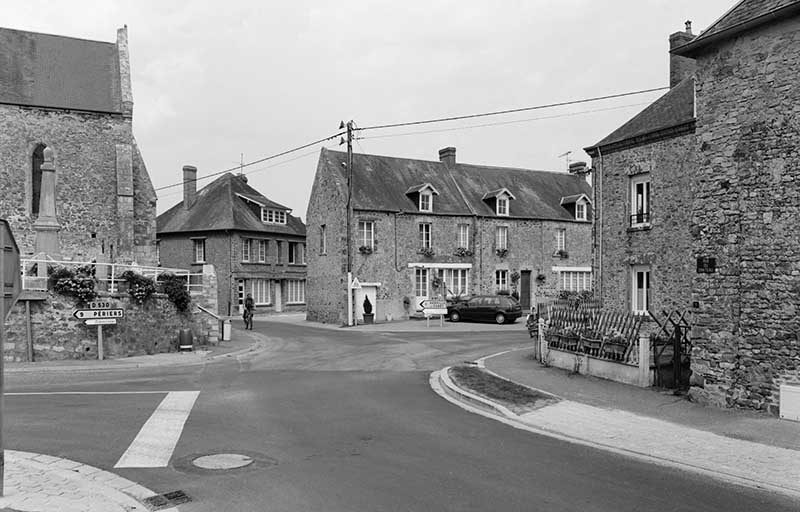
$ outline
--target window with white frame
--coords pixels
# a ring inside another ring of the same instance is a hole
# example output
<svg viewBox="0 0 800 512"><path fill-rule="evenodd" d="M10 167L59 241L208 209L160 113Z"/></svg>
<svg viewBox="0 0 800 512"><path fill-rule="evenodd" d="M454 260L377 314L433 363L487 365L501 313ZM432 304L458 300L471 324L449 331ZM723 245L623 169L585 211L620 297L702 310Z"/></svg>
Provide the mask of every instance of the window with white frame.
<svg viewBox="0 0 800 512"><path fill-rule="evenodd" d="M503 250L508 248L508 226L496 226L496 249Z"/></svg>
<svg viewBox="0 0 800 512"><path fill-rule="evenodd" d="M242 238L242 249L241 262L250 262L251 260L252 243L252 239L246 238Z"/></svg>
<svg viewBox="0 0 800 512"><path fill-rule="evenodd" d="M206 261L205 256L205 239L193 239L193 247L194 263L202 263Z"/></svg>
<svg viewBox="0 0 800 512"><path fill-rule="evenodd" d="M267 256L267 240L257 240L258 248L258 261L262 263L266 262Z"/></svg>
<svg viewBox="0 0 800 512"><path fill-rule="evenodd" d="M431 212L432 210L433 194L428 190L423 190L419 195L419 210L425 212Z"/></svg>
<svg viewBox="0 0 800 512"><path fill-rule="evenodd" d="M469 247L469 234L470 228L469 224L458 224L458 247L466 249L470 248Z"/></svg>
<svg viewBox="0 0 800 512"><path fill-rule="evenodd" d="M305 303L305 280L287 280L287 303L290 304Z"/></svg>
<svg viewBox="0 0 800 512"><path fill-rule="evenodd" d="M496 214L499 216L509 216L509 201L508 197L503 195L496 198Z"/></svg>
<svg viewBox="0 0 800 512"><path fill-rule="evenodd" d="M651 268L648 266L632 266L632 282L631 299L632 310L637 313L647 313L649 309L651 300Z"/></svg>
<svg viewBox="0 0 800 512"><path fill-rule="evenodd" d="M301 242L288 242L288 264L300 264L304 262L304 258L302 252L303 248Z"/></svg>
<svg viewBox="0 0 800 512"><path fill-rule="evenodd" d="M370 249L374 249L374 221L358 221L358 227L359 245Z"/></svg>
<svg viewBox="0 0 800 512"><path fill-rule="evenodd" d="M583 201L578 201L576 204L576 208L575 212L576 220L580 220L584 221L587 220L587 204Z"/></svg>
<svg viewBox="0 0 800 512"><path fill-rule="evenodd" d="M262 208L261 211L262 222L274 224L287 224L287 211Z"/></svg>
<svg viewBox="0 0 800 512"><path fill-rule="evenodd" d="M556 229L556 251L566 251L566 229Z"/></svg>
<svg viewBox="0 0 800 512"><path fill-rule="evenodd" d="M630 227L647 226L651 223L650 198L650 174L639 174L631 177Z"/></svg>
<svg viewBox="0 0 800 512"><path fill-rule="evenodd" d="M415 295L418 297L428 297L428 269L424 268L415 268Z"/></svg>
<svg viewBox="0 0 800 512"><path fill-rule="evenodd" d="M326 228L326 224L321 224L319 231L320 240L319 253L322 254L327 254Z"/></svg>
<svg viewBox="0 0 800 512"><path fill-rule="evenodd" d="M300 249L301 255L301 262L302 264L306 264L306 247L307 247L305 243L301 243Z"/></svg>
<svg viewBox="0 0 800 512"><path fill-rule="evenodd" d="M432 226L430 223L419 223L419 235L420 247L423 249L430 249L432 246L431 234Z"/></svg>
<svg viewBox="0 0 800 512"><path fill-rule="evenodd" d="M508 270L496 270L495 275L496 287L495 289L497 293L504 290L508 290Z"/></svg>
<svg viewBox="0 0 800 512"><path fill-rule="evenodd" d="M464 268L452 269L445 268L443 271L443 280L446 286L446 295L449 297L468 294L469 286L469 269Z"/></svg>
<svg viewBox="0 0 800 512"><path fill-rule="evenodd" d="M250 292L256 305L267 305L271 304L272 290L272 281L268 279L250 279Z"/></svg>
<svg viewBox="0 0 800 512"><path fill-rule="evenodd" d="M561 270L559 278L559 290L579 292L580 291L591 290L592 286L591 279L591 271L573 270Z"/></svg>
<svg viewBox="0 0 800 512"><path fill-rule="evenodd" d="M283 242L281 241L276 241L276 262L277 264L281 264L283 260Z"/></svg>

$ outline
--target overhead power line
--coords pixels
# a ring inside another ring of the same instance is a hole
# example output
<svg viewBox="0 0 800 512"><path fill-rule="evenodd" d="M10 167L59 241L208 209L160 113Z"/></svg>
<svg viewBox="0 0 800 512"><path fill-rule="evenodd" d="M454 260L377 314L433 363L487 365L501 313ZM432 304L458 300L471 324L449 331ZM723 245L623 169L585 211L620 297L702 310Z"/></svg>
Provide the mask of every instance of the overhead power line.
<svg viewBox="0 0 800 512"><path fill-rule="evenodd" d="M203 176L196 179L198 180L205 179L220 175L225 173L243 169L245 167L247 167L283 156L309 147L318 144L331 140L344 135L347 131L343 131L333 135L278 153L256 160L246 163L242 163L237 166ZM180 182L154 189L158 191L180 186L182 186L184 182Z"/></svg>
<svg viewBox="0 0 800 512"><path fill-rule="evenodd" d="M667 89L670 87L660 87L609 95L526 107L489 112L415 121L360 127L353 126L353 131L358 132L381 129L428 124L477 118L551 108L605 100L654 92ZM238 170L286 155L345 135L347 131L345 130L323 138L260 159L245 163L197 178L198 181ZM155 192L181 186L183 181L156 188Z"/></svg>
<svg viewBox="0 0 800 512"><path fill-rule="evenodd" d="M534 106L490 112L424 120L370 126L358 128L358 130L366 130L383 129L417 125L476 118L514 113L557 107L604 100L654 92L669 89L669 87L662 87L596 97Z"/></svg>

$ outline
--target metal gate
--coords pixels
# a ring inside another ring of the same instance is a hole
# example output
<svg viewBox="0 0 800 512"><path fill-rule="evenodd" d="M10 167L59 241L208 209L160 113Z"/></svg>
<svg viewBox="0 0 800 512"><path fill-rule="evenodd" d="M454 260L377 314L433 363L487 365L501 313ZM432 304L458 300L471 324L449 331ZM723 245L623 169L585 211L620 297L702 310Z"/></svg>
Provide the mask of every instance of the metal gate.
<svg viewBox="0 0 800 512"><path fill-rule="evenodd" d="M691 351L691 313L687 311L676 311L669 312L663 311L661 318L651 312L650 316L658 325L657 331L651 335L651 343L653 354L653 362L655 369L655 386L659 387L683 389L688 388L691 371L690 357Z"/></svg>

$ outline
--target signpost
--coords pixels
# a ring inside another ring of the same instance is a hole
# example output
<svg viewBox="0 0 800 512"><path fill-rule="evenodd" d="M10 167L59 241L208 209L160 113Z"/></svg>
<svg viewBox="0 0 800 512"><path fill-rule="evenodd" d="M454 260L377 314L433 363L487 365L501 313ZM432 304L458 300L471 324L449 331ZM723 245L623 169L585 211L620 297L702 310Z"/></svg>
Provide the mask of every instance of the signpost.
<svg viewBox="0 0 800 512"><path fill-rule="evenodd" d="M84 320L86 325L97 325L97 343L98 359L103 361L104 357L103 338L102 325L115 325L118 318L124 318L124 309L114 307L116 304L111 301L106 300L90 301L87 306L91 309L79 309L74 311L73 314L78 320Z"/></svg>
<svg viewBox="0 0 800 512"><path fill-rule="evenodd" d="M3 279L0 283L0 290L2 290L2 301L0 301L0 497L4 492L3 484L4 478L4 454L2 430L2 419L4 404L4 357L2 357L2 351L5 345L6 336L4 323L21 292L20 263L20 253L7 220L0 219L0 275Z"/></svg>
<svg viewBox="0 0 800 512"><path fill-rule="evenodd" d="M423 309L423 313L425 316L427 321L427 325L429 328L429 321L431 316L438 315L440 319L440 326L443 326L443 319L444 315L447 315L447 303L445 299L428 299L420 302L420 305Z"/></svg>

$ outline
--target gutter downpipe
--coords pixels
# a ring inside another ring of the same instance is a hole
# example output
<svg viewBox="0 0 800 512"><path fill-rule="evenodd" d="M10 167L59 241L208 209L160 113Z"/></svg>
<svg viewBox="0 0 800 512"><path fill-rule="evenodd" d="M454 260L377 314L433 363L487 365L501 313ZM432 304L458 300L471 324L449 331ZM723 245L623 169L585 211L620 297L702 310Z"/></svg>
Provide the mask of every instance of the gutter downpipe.
<svg viewBox="0 0 800 512"><path fill-rule="evenodd" d="M603 197L602 192L603 158L600 146L597 149L600 167L600 171L595 171L597 184L594 188L595 204L600 207L595 209L593 218L596 228L598 246L597 265L597 290L602 305L603 291L602 267L603 255L603 219L604 215L602 201ZM601 214L598 216L598 211ZM598 203L598 197L600 202Z"/></svg>

